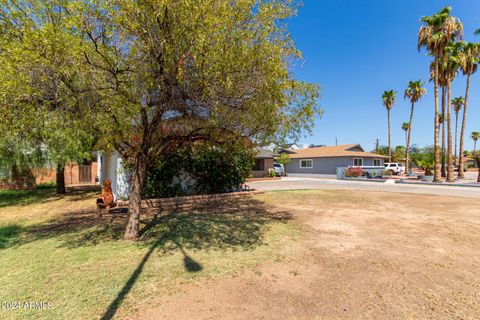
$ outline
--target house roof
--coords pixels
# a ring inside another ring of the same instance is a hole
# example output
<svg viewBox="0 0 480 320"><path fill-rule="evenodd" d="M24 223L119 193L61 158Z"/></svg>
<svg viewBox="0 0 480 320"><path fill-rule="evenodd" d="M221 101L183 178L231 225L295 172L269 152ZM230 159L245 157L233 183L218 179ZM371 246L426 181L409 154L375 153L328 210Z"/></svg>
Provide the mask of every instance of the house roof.
<svg viewBox="0 0 480 320"><path fill-rule="evenodd" d="M365 152L362 147L358 144L347 144L345 145L334 146L314 147L301 150L291 150L290 158L294 159L305 158L330 157L356 157L385 158L389 157L378 154L369 152Z"/></svg>
<svg viewBox="0 0 480 320"><path fill-rule="evenodd" d="M255 158L274 158L274 153L272 151L265 149L260 148L260 149L257 150L257 154L256 154Z"/></svg>

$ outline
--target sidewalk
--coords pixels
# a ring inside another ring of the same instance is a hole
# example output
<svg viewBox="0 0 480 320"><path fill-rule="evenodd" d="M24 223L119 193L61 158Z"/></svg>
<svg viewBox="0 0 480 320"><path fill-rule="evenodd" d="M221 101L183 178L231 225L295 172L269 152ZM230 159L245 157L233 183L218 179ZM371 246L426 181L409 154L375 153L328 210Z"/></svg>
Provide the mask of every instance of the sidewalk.
<svg viewBox="0 0 480 320"><path fill-rule="evenodd" d="M480 188L476 188L461 186L427 185L394 183L376 183L360 181L348 181L328 179L292 177L284 177L280 180L274 181L248 183L250 188L265 191L288 190L323 189L339 189L364 190L382 192L404 193L425 194L444 196L448 196L472 198L480 198Z"/></svg>

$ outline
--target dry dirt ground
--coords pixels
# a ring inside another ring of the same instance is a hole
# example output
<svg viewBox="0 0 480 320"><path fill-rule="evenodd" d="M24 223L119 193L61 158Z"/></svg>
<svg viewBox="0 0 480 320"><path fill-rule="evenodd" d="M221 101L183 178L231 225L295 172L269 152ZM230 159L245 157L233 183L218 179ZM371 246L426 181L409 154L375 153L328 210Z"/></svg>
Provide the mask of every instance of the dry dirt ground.
<svg viewBox="0 0 480 320"><path fill-rule="evenodd" d="M267 202L273 210L290 211L295 218L288 223L295 223L303 232L302 239L284 248L281 259L264 263L235 276L184 286L177 294L161 296L140 307L135 319L480 319L480 205L476 199L355 191L314 191L272 192L257 196L258 200Z"/></svg>

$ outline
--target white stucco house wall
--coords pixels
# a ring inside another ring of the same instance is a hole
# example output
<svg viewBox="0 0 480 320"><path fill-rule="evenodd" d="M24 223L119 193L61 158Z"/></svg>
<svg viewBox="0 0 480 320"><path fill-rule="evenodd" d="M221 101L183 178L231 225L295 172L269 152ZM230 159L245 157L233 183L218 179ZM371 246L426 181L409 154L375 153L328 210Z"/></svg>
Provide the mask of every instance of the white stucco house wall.
<svg viewBox="0 0 480 320"><path fill-rule="evenodd" d="M117 151L111 152L97 151L97 164L98 162L97 175L101 186L104 180L110 179L112 182L112 190L116 198L124 200L128 199L128 196L130 192L130 180L131 174L125 169L123 165L123 161Z"/></svg>

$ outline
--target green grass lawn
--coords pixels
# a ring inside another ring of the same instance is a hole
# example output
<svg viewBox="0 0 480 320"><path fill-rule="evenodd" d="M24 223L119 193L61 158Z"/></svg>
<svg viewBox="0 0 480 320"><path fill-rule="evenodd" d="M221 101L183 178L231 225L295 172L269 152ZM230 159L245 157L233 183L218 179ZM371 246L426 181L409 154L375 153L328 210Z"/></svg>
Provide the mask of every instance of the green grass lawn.
<svg viewBox="0 0 480 320"><path fill-rule="evenodd" d="M135 312L139 302L145 303L155 296L166 294L174 294L190 283L203 283L219 277L231 275L269 259L281 259L281 248L301 234L294 225L285 222L289 219L288 213L270 212L264 203L256 199L238 199L161 212L154 218L153 214L145 214L142 226L142 239L136 242L122 241L126 213L120 210L111 223L110 217L98 218L94 207L96 192L81 191L73 192L61 197L54 195L54 190L47 189L25 192L0 191L0 302L18 302L22 304L18 310L0 310L0 319L73 319L124 318ZM41 310L25 310L22 305L26 302L42 302L47 306L51 302L51 309Z"/></svg>

